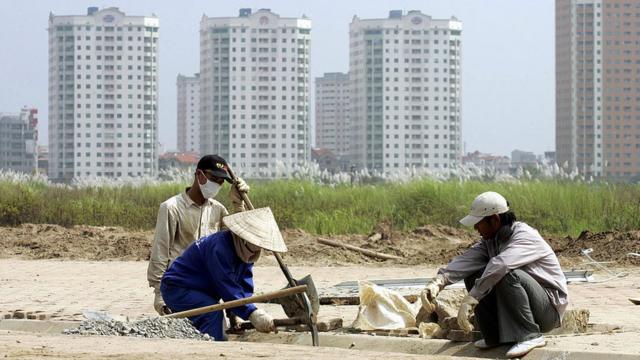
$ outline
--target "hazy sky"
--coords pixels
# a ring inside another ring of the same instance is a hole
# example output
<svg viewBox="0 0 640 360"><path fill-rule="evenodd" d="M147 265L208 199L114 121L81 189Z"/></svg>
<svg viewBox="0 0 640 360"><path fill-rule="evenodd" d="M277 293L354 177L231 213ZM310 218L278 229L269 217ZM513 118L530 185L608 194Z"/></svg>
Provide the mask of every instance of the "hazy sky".
<svg viewBox="0 0 640 360"><path fill-rule="evenodd" d="M479 151L507 155L515 148L540 153L554 149L554 0L445 0L413 1L347 0L340 1L320 0L309 1L295 0L225 1L203 0L107 1L0 0L0 112L17 112L24 104L39 108L40 126L40 143L47 143L48 54L47 31L49 11L59 15L83 15L89 6L118 7L128 15L157 15L160 21L159 70L159 140L166 150L176 149L176 77L178 73L189 75L199 71L199 23L202 16L237 16L239 8L268 8L283 17L298 17L304 14L312 19L311 78L319 77L326 72L348 72L348 26L354 14L364 18L385 18L391 9L418 10L435 18L448 18L453 15L463 22L462 45L462 136L466 151Z"/></svg>

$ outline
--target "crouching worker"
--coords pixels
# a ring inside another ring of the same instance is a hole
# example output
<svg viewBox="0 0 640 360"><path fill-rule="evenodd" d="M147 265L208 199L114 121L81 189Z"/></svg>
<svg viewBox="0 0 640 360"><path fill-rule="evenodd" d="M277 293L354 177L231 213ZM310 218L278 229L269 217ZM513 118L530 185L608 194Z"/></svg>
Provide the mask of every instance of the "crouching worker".
<svg viewBox="0 0 640 360"><path fill-rule="evenodd" d="M278 252L287 252L286 246L270 208L261 208L226 216L222 219L223 223L229 230L224 230L199 239L187 248L169 267L162 278L160 287L163 298L171 311L176 312L217 304L222 300L226 302L252 296L254 288L253 279L253 265L260 257L262 249ZM200 332L208 334L218 341L227 340L223 325L224 317L222 310L195 316L189 318L193 324ZM253 303L227 310L245 320L249 320L258 331L270 332L275 330L273 318L262 309L258 309Z"/></svg>
<svg viewBox="0 0 640 360"><path fill-rule="evenodd" d="M504 344L513 344L506 354L509 358L523 356L536 347L546 346L543 334L559 326L568 302L568 291L565 278L555 254L552 249L536 230L522 222L517 222L515 214L511 211L505 198L494 192L484 192L473 201L469 215L460 220L463 225L475 227L482 239L461 255L453 259L446 267L439 270L436 278L427 284L421 295L423 307L433 310L433 300L444 286L464 279L468 294L463 300L458 315L458 324L462 330L472 331L469 317L475 305L475 318L484 339L474 342L476 347L484 349Z"/></svg>

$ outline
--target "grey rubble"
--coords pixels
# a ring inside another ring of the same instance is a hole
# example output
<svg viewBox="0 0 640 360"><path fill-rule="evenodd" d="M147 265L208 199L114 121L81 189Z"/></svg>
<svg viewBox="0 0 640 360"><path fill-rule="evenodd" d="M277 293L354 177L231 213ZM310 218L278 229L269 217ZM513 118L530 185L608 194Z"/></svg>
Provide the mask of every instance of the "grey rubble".
<svg viewBox="0 0 640 360"><path fill-rule="evenodd" d="M195 339L198 340L212 340L208 334L202 334L195 328L191 324L187 319L174 319L151 318L133 322L126 322L115 320L88 320L81 322L78 328L65 329L62 334L73 335L96 335L119 336L127 336L153 338Z"/></svg>

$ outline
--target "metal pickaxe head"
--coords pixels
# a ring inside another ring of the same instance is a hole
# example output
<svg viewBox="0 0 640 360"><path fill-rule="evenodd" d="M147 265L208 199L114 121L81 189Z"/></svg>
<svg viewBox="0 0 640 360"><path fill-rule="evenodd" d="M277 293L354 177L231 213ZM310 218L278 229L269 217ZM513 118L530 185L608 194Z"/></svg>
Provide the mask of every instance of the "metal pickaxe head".
<svg viewBox="0 0 640 360"><path fill-rule="evenodd" d="M291 296L285 297L274 300L274 302L281 304L286 315L290 318L299 317L303 317L307 315L304 305L302 304L298 295L293 295ZM307 285L306 293L310 303L313 314L317 315L319 310L319 300L316 288L311 275L308 275L299 280L295 280L298 285ZM291 287L289 285L285 288Z"/></svg>

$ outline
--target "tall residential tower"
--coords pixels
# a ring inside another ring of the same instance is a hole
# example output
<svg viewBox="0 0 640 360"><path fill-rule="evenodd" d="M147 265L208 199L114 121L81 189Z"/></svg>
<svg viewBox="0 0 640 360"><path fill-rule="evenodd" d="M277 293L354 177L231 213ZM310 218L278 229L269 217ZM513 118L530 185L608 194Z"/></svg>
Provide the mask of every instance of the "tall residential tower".
<svg viewBox="0 0 640 360"><path fill-rule="evenodd" d="M37 109L24 107L18 114L4 114L0 113L0 170L9 170L26 173L35 173L37 169L37 156L38 124Z"/></svg>
<svg viewBox="0 0 640 360"><path fill-rule="evenodd" d="M200 148L202 154L216 153L222 156L248 176L272 177L276 175L278 164L289 167L309 161L309 59L311 20L304 18L284 18L264 8L254 12L249 9L241 9L238 17L202 18L200 28L200 51L201 101Z"/></svg>
<svg viewBox="0 0 640 360"><path fill-rule="evenodd" d="M91 6L86 15L61 16L49 14L49 177L54 180L65 181L80 177L110 177L155 175L157 171L157 64L159 19L154 16L128 16L117 8L107 8L100 10Z"/></svg>
<svg viewBox="0 0 640 360"><path fill-rule="evenodd" d="M190 77L182 75L178 75L177 80L177 146L179 152L183 152L200 153L200 79L199 74L195 74L194 76Z"/></svg>
<svg viewBox="0 0 640 360"><path fill-rule="evenodd" d="M640 49L640 0L556 0L556 156L558 164L577 168L585 176L622 180L638 179L640 175Z"/></svg>
<svg viewBox="0 0 640 360"><path fill-rule="evenodd" d="M392 10L385 19L361 19L355 16L350 25L350 52L351 146L351 160L357 167L386 172L410 167L440 170L454 167L459 164L461 155L461 37L462 23L455 18L447 19L434 19L418 11Z"/></svg>
<svg viewBox="0 0 640 360"><path fill-rule="evenodd" d="M315 83L315 147L328 150L341 159L349 155L350 129L350 102L349 93L350 87L348 74L340 73L325 73L323 77L316 78Z"/></svg>

